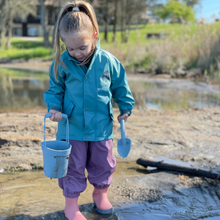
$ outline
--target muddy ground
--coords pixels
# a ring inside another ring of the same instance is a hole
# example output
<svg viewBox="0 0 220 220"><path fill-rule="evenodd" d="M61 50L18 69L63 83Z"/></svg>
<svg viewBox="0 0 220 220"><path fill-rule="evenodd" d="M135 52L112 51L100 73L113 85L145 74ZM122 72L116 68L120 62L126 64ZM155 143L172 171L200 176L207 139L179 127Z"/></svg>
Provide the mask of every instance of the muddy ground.
<svg viewBox="0 0 220 220"><path fill-rule="evenodd" d="M154 110L147 108L142 109L134 109L133 113L126 125L126 136L132 140L132 148L129 156L125 159L120 158L117 152L116 144L120 136L120 130L119 123L114 122L114 154L119 162L127 162L129 166L125 169L135 170L136 175L120 175L115 178L109 190L113 203L116 201L127 202L140 201L147 202L148 205L144 206L143 211L145 217L139 219L154 219L152 216L156 215L156 219L200 219L212 216L220 216L220 189L219 181L205 178L195 177L176 172L169 172L147 169L135 164L135 161L139 158L149 159L158 158L167 158L193 166L202 168L216 172L220 171L220 109L211 109L207 108L203 109L192 109L177 111ZM46 109L36 109L21 113L4 113L0 114L0 171L4 173L15 171L23 171L43 168L42 158L41 143L43 136L43 119ZM55 139L56 129L56 123L52 122L48 119L46 124L47 126L47 140L51 139ZM114 115L117 119L118 110L114 108ZM164 212L168 213L162 218L157 218ZM151 212L151 217L145 214ZM134 165L131 166L132 160Z"/></svg>

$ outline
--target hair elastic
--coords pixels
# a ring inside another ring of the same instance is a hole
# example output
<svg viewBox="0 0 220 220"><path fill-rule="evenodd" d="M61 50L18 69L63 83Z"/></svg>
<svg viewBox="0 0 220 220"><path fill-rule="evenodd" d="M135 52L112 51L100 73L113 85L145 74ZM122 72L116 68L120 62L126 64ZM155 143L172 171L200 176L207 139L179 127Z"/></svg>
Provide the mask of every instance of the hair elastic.
<svg viewBox="0 0 220 220"><path fill-rule="evenodd" d="M78 7L76 5L73 9L72 7L72 11L80 11Z"/></svg>

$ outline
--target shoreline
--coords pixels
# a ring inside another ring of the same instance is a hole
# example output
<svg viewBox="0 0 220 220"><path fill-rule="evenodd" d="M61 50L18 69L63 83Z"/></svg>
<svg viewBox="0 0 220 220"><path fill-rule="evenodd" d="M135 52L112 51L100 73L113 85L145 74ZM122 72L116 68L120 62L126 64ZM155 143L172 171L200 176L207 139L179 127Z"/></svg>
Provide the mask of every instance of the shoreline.
<svg viewBox="0 0 220 220"><path fill-rule="evenodd" d="M214 77L216 78L208 78L203 75L175 76L172 75L167 73L155 74L147 72L136 72L126 71L127 76L128 80L135 81L139 81L160 80L187 80L197 82L202 82L216 86L220 88L220 78ZM21 59L17 60L11 60L8 62L0 62L0 68L8 69L21 70L35 72L48 72L53 60L49 60L35 59L25 60L27 59Z"/></svg>

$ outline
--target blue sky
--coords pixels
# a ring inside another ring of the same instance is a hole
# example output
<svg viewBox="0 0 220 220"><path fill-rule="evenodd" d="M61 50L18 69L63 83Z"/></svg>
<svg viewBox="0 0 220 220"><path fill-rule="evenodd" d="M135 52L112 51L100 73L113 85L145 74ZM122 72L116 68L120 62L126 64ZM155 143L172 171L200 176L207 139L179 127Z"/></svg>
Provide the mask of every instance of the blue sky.
<svg viewBox="0 0 220 220"><path fill-rule="evenodd" d="M201 5L196 7L196 17L198 18L202 17L207 19L208 22L213 22L214 20L215 19L210 17L214 14L215 14L216 18L220 18L220 0L201 0Z"/></svg>
<svg viewBox="0 0 220 220"><path fill-rule="evenodd" d="M201 18L201 17L206 19L209 23L214 21L215 19L210 17L214 14L215 14L216 18L219 18L220 20L220 0L201 0L200 3L201 1L200 5L196 6L196 17L197 19ZM166 0L161 0L161 2L166 2Z"/></svg>

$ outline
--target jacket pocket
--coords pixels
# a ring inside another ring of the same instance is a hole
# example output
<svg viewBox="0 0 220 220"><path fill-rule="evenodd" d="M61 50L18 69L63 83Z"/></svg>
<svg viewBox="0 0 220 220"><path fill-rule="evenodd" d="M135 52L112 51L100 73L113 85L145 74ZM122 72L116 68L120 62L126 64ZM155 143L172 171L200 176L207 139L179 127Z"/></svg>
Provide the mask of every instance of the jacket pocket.
<svg viewBox="0 0 220 220"><path fill-rule="evenodd" d="M108 104L109 110L109 114L110 118L114 121L113 109L111 99Z"/></svg>
<svg viewBox="0 0 220 220"><path fill-rule="evenodd" d="M64 103L63 113L67 115L68 117L68 119L71 115L75 106L71 101L66 105Z"/></svg>

